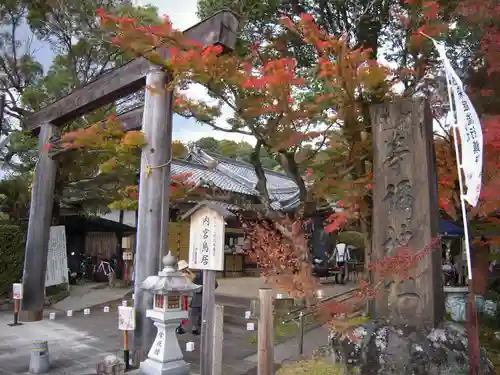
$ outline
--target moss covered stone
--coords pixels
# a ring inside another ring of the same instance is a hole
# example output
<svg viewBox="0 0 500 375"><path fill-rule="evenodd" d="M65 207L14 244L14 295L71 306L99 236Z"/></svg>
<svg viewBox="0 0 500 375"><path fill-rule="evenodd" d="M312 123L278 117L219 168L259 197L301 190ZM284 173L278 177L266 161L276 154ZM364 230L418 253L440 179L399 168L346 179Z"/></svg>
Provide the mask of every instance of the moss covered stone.
<svg viewBox="0 0 500 375"><path fill-rule="evenodd" d="M294 363L283 366L275 375L346 375L350 374L337 364L331 363L327 361L318 359L312 359L308 360L301 360Z"/></svg>

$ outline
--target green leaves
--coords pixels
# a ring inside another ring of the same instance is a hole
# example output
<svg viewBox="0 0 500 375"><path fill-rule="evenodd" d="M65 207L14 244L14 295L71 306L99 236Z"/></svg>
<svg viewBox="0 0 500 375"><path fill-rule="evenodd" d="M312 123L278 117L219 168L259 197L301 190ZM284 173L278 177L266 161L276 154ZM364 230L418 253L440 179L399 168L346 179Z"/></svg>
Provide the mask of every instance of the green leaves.
<svg viewBox="0 0 500 375"><path fill-rule="evenodd" d="M8 146L0 151L2 161L14 171L29 176L36 162L37 142L36 138L19 131L22 117L15 108L31 111L36 111L66 95L76 88L83 86L105 72L128 61L133 57L122 52L109 41L110 37L101 27L96 16L96 10L102 7L122 16L136 18L138 25L152 25L161 21L154 6L134 7L119 0L44 0L40 1L14 0L5 0L0 2L0 25L5 25L0 34L0 91L8 91L6 114L5 128L11 135ZM62 186L67 186L81 179L92 178L106 160L99 152L88 153L75 151L58 157L61 159L60 177ZM25 23L28 24L32 31L43 45L44 53L50 49L54 54L53 61L45 72L36 58L38 51L30 49L31 36L18 28ZM116 105L109 105L86 115L67 125L65 131L74 130L105 119L108 114L116 111ZM122 158L131 165L124 174L135 176L137 152L127 152L127 145L123 145L122 154L128 154ZM97 190L101 187L90 187L106 200L107 189ZM134 104L135 97L128 98L127 105Z"/></svg>
<svg viewBox="0 0 500 375"><path fill-rule="evenodd" d="M25 234L21 227L13 225L0 225L0 296L8 295L11 291L12 283L19 281L24 260L24 244Z"/></svg>

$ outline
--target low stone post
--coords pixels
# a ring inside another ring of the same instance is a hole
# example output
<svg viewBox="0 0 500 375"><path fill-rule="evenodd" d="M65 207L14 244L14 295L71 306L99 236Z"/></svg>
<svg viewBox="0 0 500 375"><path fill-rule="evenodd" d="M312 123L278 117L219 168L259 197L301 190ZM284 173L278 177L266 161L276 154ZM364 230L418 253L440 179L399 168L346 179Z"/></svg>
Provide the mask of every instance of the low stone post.
<svg viewBox="0 0 500 375"><path fill-rule="evenodd" d="M146 311L146 316L152 320L157 328L157 335L145 361L140 363L140 375L189 375L189 365L184 361L183 356L176 334L176 329L182 320L188 318L188 312L182 309L181 302L181 296L190 294L200 289L201 286L194 284L176 270L177 259L169 252L163 259L164 268L155 276L149 276L138 287L153 294L154 298L153 308Z"/></svg>

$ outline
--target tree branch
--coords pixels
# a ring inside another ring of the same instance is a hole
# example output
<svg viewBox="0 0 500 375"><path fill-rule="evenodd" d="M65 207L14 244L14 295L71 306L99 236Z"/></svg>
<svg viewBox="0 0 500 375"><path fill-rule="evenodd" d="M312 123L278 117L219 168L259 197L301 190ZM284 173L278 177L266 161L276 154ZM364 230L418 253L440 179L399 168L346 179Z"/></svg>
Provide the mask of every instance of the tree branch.
<svg viewBox="0 0 500 375"><path fill-rule="evenodd" d="M307 195L308 195L306 186L304 181L301 175L298 164L295 160L295 153L291 152L283 151L279 151L280 157L282 161L281 163L287 174L289 176L294 180L297 185L299 189L299 199L304 205L307 200Z"/></svg>
<svg viewBox="0 0 500 375"><path fill-rule="evenodd" d="M255 172L257 177L257 181L256 188L260 195L260 199L265 209L265 213L267 217L272 218L276 217L276 212L272 209L271 205L271 201L269 193L267 186L267 179L260 159L262 146L264 145L264 141L262 139L258 139L253 151L251 155L251 162L254 167Z"/></svg>

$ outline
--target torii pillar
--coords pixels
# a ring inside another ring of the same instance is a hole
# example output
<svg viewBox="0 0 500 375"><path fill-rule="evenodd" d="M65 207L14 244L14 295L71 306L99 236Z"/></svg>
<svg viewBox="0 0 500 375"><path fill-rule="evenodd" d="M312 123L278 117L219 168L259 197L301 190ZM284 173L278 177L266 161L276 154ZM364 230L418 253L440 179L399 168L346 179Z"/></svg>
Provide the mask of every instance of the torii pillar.
<svg viewBox="0 0 500 375"><path fill-rule="evenodd" d="M142 129L145 136L146 144L141 155L137 234L134 285L134 305L136 309L136 326L134 334L135 357L134 364L143 361L156 336L156 329L146 315L146 309L153 307L153 296L139 287L140 283L150 276L158 273L161 259L168 251L168 238L170 179L170 169L173 113L172 109L173 97L172 91L164 89L152 91L146 88ZM157 66L151 65L146 77L146 87L165 88L169 81L168 74Z"/></svg>
<svg viewBox="0 0 500 375"><path fill-rule="evenodd" d="M29 221L25 253L23 277L23 297L20 317L21 321L37 321L42 320L45 296L45 279L49 240L52 218L53 200L57 170L57 161L52 159L45 148L51 137L58 134L60 129L51 123L43 123L40 128L38 150L39 148L39 159L36 164L34 181L32 187L29 216Z"/></svg>

